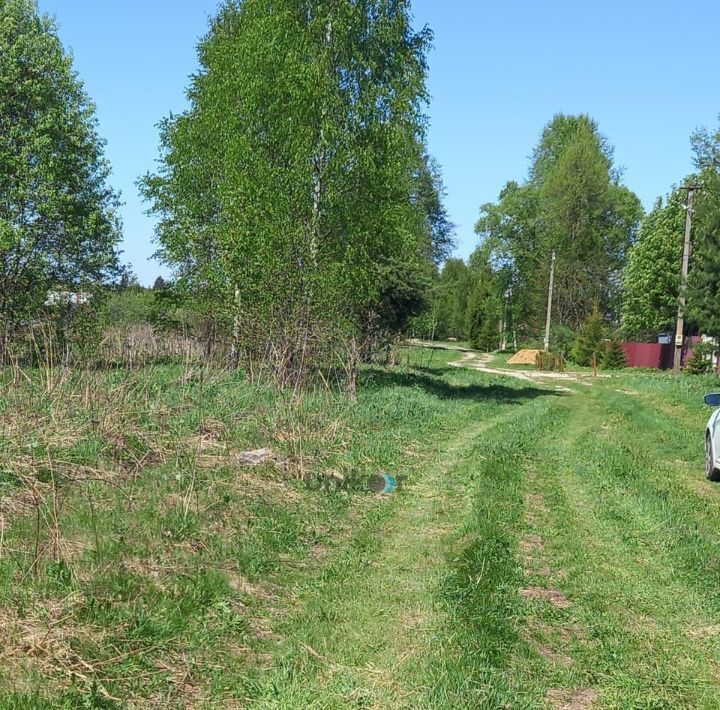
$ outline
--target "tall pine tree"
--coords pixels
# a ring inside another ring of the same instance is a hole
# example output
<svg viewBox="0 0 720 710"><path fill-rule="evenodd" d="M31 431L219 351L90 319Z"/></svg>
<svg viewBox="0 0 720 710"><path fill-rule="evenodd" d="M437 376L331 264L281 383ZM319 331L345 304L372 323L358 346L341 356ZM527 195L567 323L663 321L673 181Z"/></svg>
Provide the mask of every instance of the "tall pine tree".
<svg viewBox="0 0 720 710"><path fill-rule="evenodd" d="M498 203L484 205L476 230L484 244L491 243L494 254L493 262L506 268L511 276L505 282L506 292L510 294L508 309L518 327L520 337L536 339L543 329L551 252L556 251L555 318L560 325L576 328L592 313L596 305L613 320L619 317L621 271L634 241L642 209L638 198L623 185L613 162L612 150L593 119L585 115L570 116L556 115L545 128L533 156L529 178L524 184L508 183L501 193Z"/></svg>

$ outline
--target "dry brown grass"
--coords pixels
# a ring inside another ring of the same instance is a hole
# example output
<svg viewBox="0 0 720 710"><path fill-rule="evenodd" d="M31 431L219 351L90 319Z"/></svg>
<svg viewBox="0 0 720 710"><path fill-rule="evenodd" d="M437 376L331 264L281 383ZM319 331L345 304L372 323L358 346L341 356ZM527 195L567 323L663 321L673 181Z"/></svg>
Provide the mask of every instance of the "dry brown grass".
<svg viewBox="0 0 720 710"><path fill-rule="evenodd" d="M322 407L308 407L302 397L273 399L257 405L258 393L248 392L248 405L198 412L200 398L205 390L217 390L228 373L196 368L153 368L123 372L57 370L33 371L16 366L0 382L0 441L7 480L0 499L0 561L11 561L16 589L32 589L35 600L29 609L0 601L0 671L18 681L0 691L23 691L32 673L47 679L43 690L61 695L77 684L112 700L123 687L122 702L134 707L150 707L153 696L129 688L138 682L137 672L123 681L116 672L129 658L142 663L148 684L171 683L173 707L202 707L209 695L195 669L199 663L216 664L219 652L241 664L267 665L262 653L231 637L195 658L133 643L121 627L111 630L83 620L92 596L112 606L122 602L104 597L103 584L114 575L127 574L146 595L161 597L177 594L178 578L197 576L199 570L222 574L237 597L227 607L247 620L249 637L261 642L275 639L269 620L278 598L272 584L248 580L238 565L230 563L223 548L249 532L253 506L301 507L306 498L299 487L290 483L312 471L334 470L334 459L346 453L350 434L339 406L328 407L334 416L323 416ZM128 542L107 558L107 523L98 533L97 518L128 520ZM138 553L134 542L146 534L140 521L144 515L178 525L179 533L161 526L156 539L147 540L150 551ZM252 467L242 455L262 442L272 446L272 456ZM327 546L315 540L307 546L308 564L319 564ZM61 563L71 577L48 588L48 570ZM243 599L265 607L265 616L244 607ZM167 382L173 396L164 398L157 382ZM196 527L183 533L185 523Z"/></svg>

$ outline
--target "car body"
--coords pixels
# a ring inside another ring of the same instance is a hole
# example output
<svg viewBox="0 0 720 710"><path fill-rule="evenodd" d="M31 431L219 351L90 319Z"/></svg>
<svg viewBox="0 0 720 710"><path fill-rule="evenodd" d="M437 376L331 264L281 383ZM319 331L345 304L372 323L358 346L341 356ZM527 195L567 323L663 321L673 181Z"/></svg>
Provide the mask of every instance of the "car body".
<svg viewBox="0 0 720 710"><path fill-rule="evenodd" d="M709 480L716 481L720 481L720 393L710 393L705 396L704 403L715 408L710 417L706 428L705 441L705 466L706 476Z"/></svg>

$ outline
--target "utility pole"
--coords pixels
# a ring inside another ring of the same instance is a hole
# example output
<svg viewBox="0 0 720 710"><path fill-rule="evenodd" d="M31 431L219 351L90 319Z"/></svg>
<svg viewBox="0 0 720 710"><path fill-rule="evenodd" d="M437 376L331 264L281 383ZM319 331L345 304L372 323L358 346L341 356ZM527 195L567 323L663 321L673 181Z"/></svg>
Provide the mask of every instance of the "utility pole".
<svg viewBox="0 0 720 710"><path fill-rule="evenodd" d="M547 313L545 336L544 343L544 349L547 353L550 348L550 336L552 313L552 308L554 288L554 278L556 259L556 252L553 250L551 258L551 264L548 296Z"/></svg>
<svg viewBox="0 0 720 710"><path fill-rule="evenodd" d="M677 323L675 339L674 365L673 370L676 374L680 372L682 363L682 353L684 342L684 322L687 303L687 286L691 248L691 238L695 193L703 187L699 185L689 185L684 187L688 192L686 212L686 220L681 277L679 296Z"/></svg>

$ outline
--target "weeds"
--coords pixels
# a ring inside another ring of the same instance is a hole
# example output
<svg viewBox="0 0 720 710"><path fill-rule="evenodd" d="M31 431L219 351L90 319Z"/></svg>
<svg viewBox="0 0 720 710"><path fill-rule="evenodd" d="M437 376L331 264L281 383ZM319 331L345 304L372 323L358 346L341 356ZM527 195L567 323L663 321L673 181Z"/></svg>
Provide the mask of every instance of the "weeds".
<svg viewBox="0 0 720 710"><path fill-rule="evenodd" d="M370 504L372 492L324 485L359 470L366 478L388 467L401 468L405 446L418 435L418 418L426 408L421 390L410 394L417 404L414 416L406 396L364 383L358 406L324 388L301 396L246 384L241 374L208 368L191 370L180 364L131 370L26 369L17 365L4 371L0 380L0 445L3 453L0 518L0 609L8 635L0 663L0 683L16 705L42 706L42 697L57 703L123 703L131 699L172 703L181 698L206 698L228 694L214 681L220 667L235 667L233 684L260 660L268 637L260 620L276 602L275 588L294 569L317 565L348 525L348 516ZM255 468L243 463L242 452L264 447L271 449L272 457ZM22 687L44 687L42 696L23 695ZM409 417L400 428L390 429L387 422Z"/></svg>

